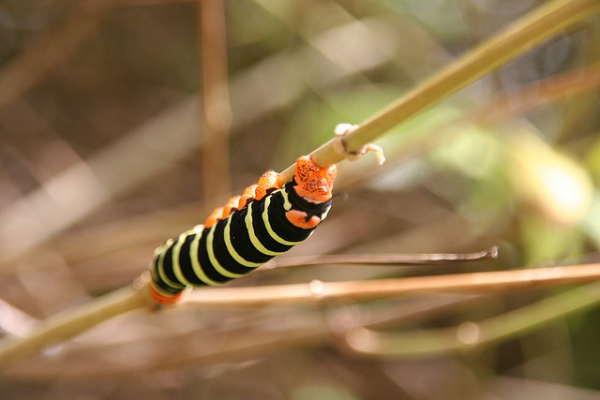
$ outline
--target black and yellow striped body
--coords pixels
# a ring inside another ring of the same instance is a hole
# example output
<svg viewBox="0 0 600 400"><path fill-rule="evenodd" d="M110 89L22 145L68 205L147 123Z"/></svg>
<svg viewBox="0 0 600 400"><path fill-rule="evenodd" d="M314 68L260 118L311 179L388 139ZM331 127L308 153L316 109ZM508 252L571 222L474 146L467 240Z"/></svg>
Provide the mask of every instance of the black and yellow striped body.
<svg viewBox="0 0 600 400"><path fill-rule="evenodd" d="M295 182L291 182L259 200L252 200L240 210L235 210L226 218L208 228L200 225L182 234L177 239L171 239L155 250L154 257L151 264L152 288L162 296L176 296L187 288L206 285L222 285L235 278L246 275L276 256L285 252L308 238L316 228L304 229L300 228L291 223L286 216L286 212L293 210L304 212L309 217L316 216L321 220L325 218L331 206L331 199L322 203L311 202L298 195L294 189Z"/></svg>

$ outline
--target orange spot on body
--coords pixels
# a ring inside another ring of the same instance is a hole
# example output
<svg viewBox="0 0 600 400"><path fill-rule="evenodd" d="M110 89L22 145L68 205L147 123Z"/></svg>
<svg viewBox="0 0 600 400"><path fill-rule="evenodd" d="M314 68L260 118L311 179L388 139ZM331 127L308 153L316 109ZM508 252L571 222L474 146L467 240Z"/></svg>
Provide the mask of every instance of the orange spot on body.
<svg viewBox="0 0 600 400"><path fill-rule="evenodd" d="M294 225L300 228L305 229L311 229L317 226L321 221L319 217L313 215L307 222L307 217L308 215L304 212L292 209L292 210L286 212L286 218Z"/></svg>
<svg viewBox="0 0 600 400"><path fill-rule="evenodd" d="M248 202L253 199L259 200L261 199L274 190L282 187L278 181L279 174L274 171L268 171L262 175L257 184L249 185L244 191L242 195L233 197L228 200L225 206L217 208L213 211L204 224L205 228L210 228L211 226L228 217L234 209L240 210L245 207Z"/></svg>
<svg viewBox="0 0 600 400"><path fill-rule="evenodd" d="M234 209L239 209L239 204L241 196L235 196L229 199L224 207L223 212L222 219L226 219L231 213Z"/></svg>
<svg viewBox="0 0 600 400"><path fill-rule="evenodd" d="M240 197L238 210L239 208L240 210L245 207L250 200L255 198L255 192L258 185L254 184L247 187L244 191L242 195Z"/></svg>
<svg viewBox="0 0 600 400"><path fill-rule="evenodd" d="M274 190L282 188L279 182L279 174L271 170L262 175L255 190L255 199L260 200Z"/></svg>
<svg viewBox="0 0 600 400"><path fill-rule="evenodd" d="M220 207L213 210L213 211L209 216L205 222L204 226L206 227L204 228L209 228L223 218L223 213L224 207Z"/></svg>

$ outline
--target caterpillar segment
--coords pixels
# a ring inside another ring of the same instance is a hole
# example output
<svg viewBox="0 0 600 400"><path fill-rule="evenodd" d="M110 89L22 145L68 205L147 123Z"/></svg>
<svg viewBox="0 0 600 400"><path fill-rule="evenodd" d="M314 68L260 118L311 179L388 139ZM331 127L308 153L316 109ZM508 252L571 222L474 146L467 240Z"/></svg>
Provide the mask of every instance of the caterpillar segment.
<svg viewBox="0 0 600 400"><path fill-rule="evenodd" d="M233 279L246 275L276 256L283 253L307 239L326 216L331 206L332 190L337 170L335 165L320 167L308 155L297 159L293 181L281 185L278 173L270 170L259 179L258 184L247 187L241 196L232 197L225 206L214 210L203 225L199 225L175 238L168 240L156 249L150 267L152 280L149 285L150 294L158 304L172 304L180 300L183 292L193 287L222 285Z"/></svg>

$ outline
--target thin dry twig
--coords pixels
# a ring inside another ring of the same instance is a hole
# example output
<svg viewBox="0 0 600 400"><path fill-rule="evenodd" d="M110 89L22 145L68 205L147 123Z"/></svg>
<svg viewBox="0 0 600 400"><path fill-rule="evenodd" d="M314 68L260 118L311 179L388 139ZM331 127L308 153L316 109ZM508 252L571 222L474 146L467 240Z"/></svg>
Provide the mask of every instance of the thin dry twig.
<svg viewBox="0 0 600 400"><path fill-rule="evenodd" d="M302 266L330 264L353 264L376 265L388 265L392 266L405 265L423 265L442 264L455 262L476 261L498 258L498 247L494 246L481 252L456 254L451 253L429 254L360 254L326 255L287 257L274 258L259 269L275 269Z"/></svg>
<svg viewBox="0 0 600 400"><path fill-rule="evenodd" d="M519 270L458 274L437 276L385 279L368 281L324 282L315 280L307 284L265 286L258 288L211 288L193 291L186 298L185 303L201 307L259 307L275 304L296 304L309 302L348 301L363 301L388 298L412 294L438 292L479 293L500 292L524 289L536 289L586 283L600 279L600 264L587 264L575 266L542 268Z"/></svg>

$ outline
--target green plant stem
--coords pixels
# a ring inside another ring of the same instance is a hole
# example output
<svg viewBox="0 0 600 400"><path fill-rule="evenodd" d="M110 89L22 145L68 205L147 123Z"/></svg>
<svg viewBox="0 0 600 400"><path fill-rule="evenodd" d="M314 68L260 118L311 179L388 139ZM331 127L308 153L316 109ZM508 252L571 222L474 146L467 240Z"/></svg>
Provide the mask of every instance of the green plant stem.
<svg viewBox="0 0 600 400"><path fill-rule="evenodd" d="M8 366L31 354L38 352L44 348L53 344L57 344L73 337L104 321L121 314L138 309L152 307L151 300L145 296L145 291L136 289L132 285L111 293L78 307L53 316L41 322L23 337L9 336L0 340L0 369Z"/></svg>
<svg viewBox="0 0 600 400"><path fill-rule="evenodd" d="M596 0L557 0L540 7L512 24L501 32L463 56L423 83L384 110L365 121L344 137L348 152L357 152L365 145L384 135L391 129L503 65L523 54L549 37L600 10L600 2ZM334 150L334 142L333 138L310 154L318 164L325 166L340 162L346 156ZM294 166L289 166L282 174L282 181L286 182L292 179L294 172Z"/></svg>
<svg viewBox="0 0 600 400"><path fill-rule="evenodd" d="M437 355L441 353L470 351L492 343L504 341L515 336L522 335L549 324L575 312L582 312L600 303L600 283L594 282L545 299L531 305L479 322L467 322L455 327L435 330L422 330L400 333L383 333L361 328L347 332L345 336L346 344L352 351L365 355L384 357L419 357Z"/></svg>

